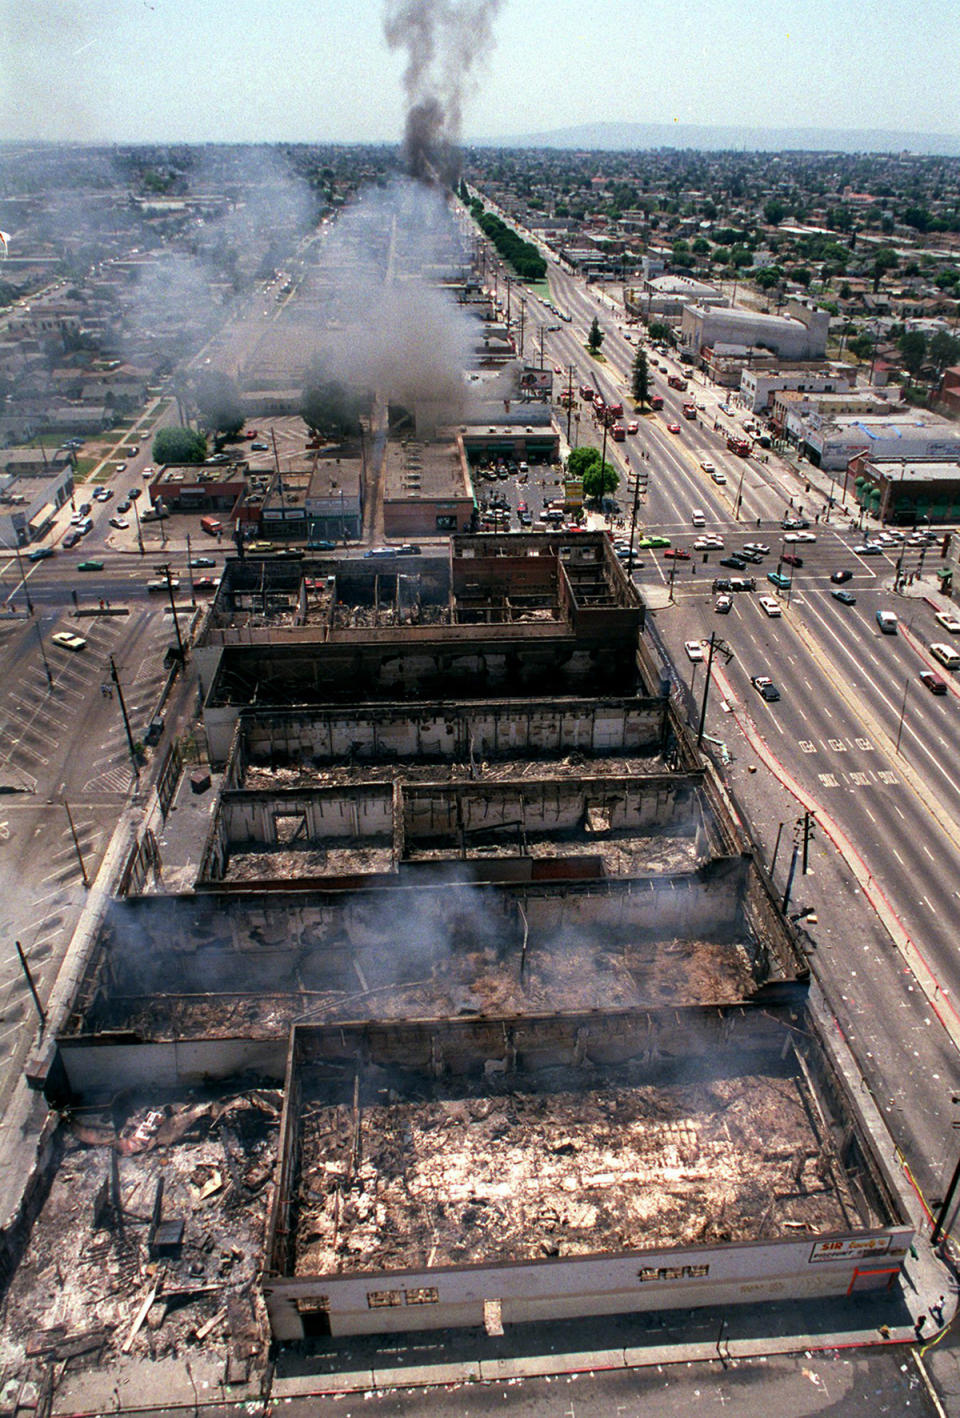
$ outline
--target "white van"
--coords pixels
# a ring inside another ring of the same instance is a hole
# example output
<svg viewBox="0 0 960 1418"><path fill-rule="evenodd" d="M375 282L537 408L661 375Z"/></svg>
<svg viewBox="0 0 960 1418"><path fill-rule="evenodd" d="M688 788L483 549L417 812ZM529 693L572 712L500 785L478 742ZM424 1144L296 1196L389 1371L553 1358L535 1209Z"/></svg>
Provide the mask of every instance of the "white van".
<svg viewBox="0 0 960 1418"><path fill-rule="evenodd" d="M878 610L876 613L876 621L882 633L889 634L897 634L898 626L898 619L895 613L885 610Z"/></svg>
<svg viewBox="0 0 960 1418"><path fill-rule="evenodd" d="M960 669L960 654L951 645L939 642L934 642L929 647L930 654L946 668L952 670Z"/></svg>

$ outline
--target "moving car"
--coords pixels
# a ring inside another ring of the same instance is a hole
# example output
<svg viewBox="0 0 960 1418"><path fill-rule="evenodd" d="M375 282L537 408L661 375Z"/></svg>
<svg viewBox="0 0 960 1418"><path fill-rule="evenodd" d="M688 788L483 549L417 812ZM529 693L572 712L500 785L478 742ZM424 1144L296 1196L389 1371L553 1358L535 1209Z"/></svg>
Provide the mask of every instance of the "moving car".
<svg viewBox="0 0 960 1418"><path fill-rule="evenodd" d="M732 555L721 559L719 564L726 567L737 570L745 570L747 563L742 558Z"/></svg>
<svg viewBox="0 0 960 1418"><path fill-rule="evenodd" d="M896 614L890 611L881 609L876 612L876 621L882 633L896 635L898 631L898 619Z"/></svg>
<svg viewBox="0 0 960 1418"><path fill-rule="evenodd" d="M153 593L166 592L169 586L174 591L179 590L180 582L177 577L170 577L169 583L165 575L164 576L151 579L147 581L146 586L149 592Z"/></svg>
<svg viewBox="0 0 960 1418"><path fill-rule="evenodd" d="M637 434L639 429L639 424L637 420L630 420L627 425L627 434Z"/></svg>
<svg viewBox="0 0 960 1418"><path fill-rule="evenodd" d="M716 471L715 464L710 460L702 460L700 464L702 470L712 475Z"/></svg>
<svg viewBox="0 0 960 1418"><path fill-rule="evenodd" d="M831 581L836 584L841 585L852 579L853 573L847 569L840 569L831 574Z"/></svg>
<svg viewBox="0 0 960 1418"><path fill-rule="evenodd" d="M949 611L937 612L935 618L939 624L951 634L955 634L960 633L960 621L954 613Z"/></svg>
<svg viewBox="0 0 960 1418"><path fill-rule="evenodd" d="M106 502L112 499L114 495L113 490L99 486L93 493L94 500L101 502Z"/></svg>
<svg viewBox="0 0 960 1418"><path fill-rule="evenodd" d="M123 514L131 510L131 504L128 499L124 499L118 503L116 509L118 513Z"/></svg>
<svg viewBox="0 0 960 1418"><path fill-rule="evenodd" d="M681 430L679 423L673 422L668 425L668 431L672 434L679 434Z"/></svg>
<svg viewBox="0 0 960 1418"><path fill-rule="evenodd" d="M260 452L269 451L269 446L266 442L260 441L253 441L250 446L252 451L256 451Z"/></svg>
<svg viewBox="0 0 960 1418"><path fill-rule="evenodd" d="M762 556L769 554L770 548L766 544L750 542L744 544L744 550L752 552Z"/></svg>
<svg viewBox="0 0 960 1418"><path fill-rule="evenodd" d="M142 489L138 487L129 488L127 496L134 501L140 498L142 493Z"/></svg>
<svg viewBox="0 0 960 1418"><path fill-rule="evenodd" d="M213 568L216 564L215 558L208 556L196 556L189 561L192 568Z"/></svg>
<svg viewBox="0 0 960 1418"><path fill-rule="evenodd" d="M94 559L88 559L77 564L77 571L82 572L96 572L104 570L104 561Z"/></svg>
<svg viewBox="0 0 960 1418"><path fill-rule="evenodd" d="M678 560L689 560L691 555L688 550L681 548L668 548L663 554L665 559L672 558Z"/></svg>
<svg viewBox="0 0 960 1418"><path fill-rule="evenodd" d="M880 555L883 551L883 547L877 543L869 542L861 544L855 545L852 549L854 553L860 556L865 556Z"/></svg>
<svg viewBox="0 0 960 1418"><path fill-rule="evenodd" d="M368 549L364 554L364 559L376 559L390 557L396 555L395 549L391 547L381 546Z"/></svg>
<svg viewBox="0 0 960 1418"><path fill-rule="evenodd" d="M714 608L716 613L725 614L730 612L733 604L732 597L728 594L724 593L717 596Z"/></svg>
<svg viewBox="0 0 960 1418"><path fill-rule="evenodd" d="M726 474L719 470L714 470L711 474L712 479L716 485L725 485L727 481Z"/></svg>
<svg viewBox="0 0 960 1418"><path fill-rule="evenodd" d="M852 593L843 589L833 589L831 593L832 598L846 605L854 605L856 602L856 596Z"/></svg>
<svg viewBox="0 0 960 1418"><path fill-rule="evenodd" d="M192 583L194 591L205 591L214 590L219 583L219 578L215 578L207 576L195 578Z"/></svg>
<svg viewBox="0 0 960 1418"><path fill-rule="evenodd" d="M789 590L792 584L792 580L790 576L775 571L767 572L767 580L778 589L783 590Z"/></svg>
<svg viewBox="0 0 960 1418"><path fill-rule="evenodd" d="M723 538L717 534L709 533L695 539L694 546L694 550L722 550L724 546Z"/></svg>
<svg viewBox="0 0 960 1418"><path fill-rule="evenodd" d="M662 536L650 536L639 539L636 543L637 549L657 549L670 546L670 539Z"/></svg>
<svg viewBox="0 0 960 1418"><path fill-rule="evenodd" d="M779 690L772 680L767 676L751 676L751 682L756 690L766 701L771 702L777 701L781 698Z"/></svg>
<svg viewBox="0 0 960 1418"><path fill-rule="evenodd" d="M701 641L685 641L684 648L689 660L696 663L704 661L704 653Z"/></svg>
<svg viewBox="0 0 960 1418"><path fill-rule="evenodd" d="M114 468L116 472L121 472L125 471L127 466L126 462L118 462L114 464Z"/></svg>
<svg viewBox="0 0 960 1418"><path fill-rule="evenodd" d="M71 530L62 538L62 546L67 549L72 548L80 539L80 533L76 530Z"/></svg>
<svg viewBox="0 0 960 1418"><path fill-rule="evenodd" d="M120 516L114 516L109 519L109 525L116 529L125 529L129 528L130 524L128 519Z"/></svg>
<svg viewBox="0 0 960 1418"><path fill-rule="evenodd" d="M945 695L947 692L947 683L938 675L932 671L928 670L923 670L919 672L919 679L933 694L940 695Z"/></svg>
<svg viewBox="0 0 960 1418"><path fill-rule="evenodd" d="M35 548L27 554L27 560L35 563L47 558L51 557L55 554L54 547L43 546Z"/></svg>
<svg viewBox="0 0 960 1418"><path fill-rule="evenodd" d="M767 616L773 618L781 617L782 611L780 604L774 597L764 595L758 598L759 604Z"/></svg>
<svg viewBox="0 0 960 1418"><path fill-rule="evenodd" d="M803 558L795 552L785 552L781 558L782 562L795 568L799 568L803 566Z"/></svg>
<svg viewBox="0 0 960 1418"><path fill-rule="evenodd" d="M795 535L796 541L806 543L815 543L817 539L816 535L809 531L800 530Z"/></svg>
<svg viewBox="0 0 960 1418"><path fill-rule="evenodd" d="M87 640L83 637L67 631L60 631L54 633L51 637L52 643L75 652L83 650L86 646Z"/></svg>

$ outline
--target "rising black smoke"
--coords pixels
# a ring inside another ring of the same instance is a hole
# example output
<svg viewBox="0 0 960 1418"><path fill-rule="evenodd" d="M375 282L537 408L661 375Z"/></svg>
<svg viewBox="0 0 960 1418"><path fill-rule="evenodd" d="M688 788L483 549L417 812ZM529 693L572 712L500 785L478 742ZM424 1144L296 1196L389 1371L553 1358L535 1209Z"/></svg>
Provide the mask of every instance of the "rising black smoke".
<svg viewBox="0 0 960 1418"><path fill-rule="evenodd" d="M473 84L472 72L477 59L488 51L493 23L503 0L387 0L383 26L389 47L407 52L403 79L407 100L404 146L409 172L417 180L454 182L459 172L459 147L463 103Z"/></svg>

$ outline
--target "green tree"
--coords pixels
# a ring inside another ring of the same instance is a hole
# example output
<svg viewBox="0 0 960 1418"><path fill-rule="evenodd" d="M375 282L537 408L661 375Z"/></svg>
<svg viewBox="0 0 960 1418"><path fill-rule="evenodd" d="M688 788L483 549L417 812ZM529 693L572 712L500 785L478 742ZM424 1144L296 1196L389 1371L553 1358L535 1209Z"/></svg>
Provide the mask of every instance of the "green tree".
<svg viewBox="0 0 960 1418"><path fill-rule="evenodd" d="M876 252L872 266L873 290L877 291L881 280L888 271L896 269L899 265L899 261L895 251L888 247L881 247Z"/></svg>
<svg viewBox="0 0 960 1418"><path fill-rule="evenodd" d="M581 479L591 467L600 463L600 453L597 448L590 446L581 446L571 451L568 458L567 469L568 476L573 479Z"/></svg>
<svg viewBox="0 0 960 1418"><path fill-rule="evenodd" d="M592 355L597 355L601 349L605 336L599 325L598 319L594 315L587 340L587 348Z"/></svg>
<svg viewBox="0 0 960 1418"><path fill-rule="evenodd" d="M656 343L672 343L673 335L670 325L662 321L653 321L648 328L648 333L651 340Z"/></svg>
<svg viewBox="0 0 960 1418"><path fill-rule="evenodd" d="M930 339L927 354L930 361L939 372L951 365L960 361L960 339L942 330L934 333Z"/></svg>
<svg viewBox="0 0 960 1418"><path fill-rule="evenodd" d="M205 435L187 427L174 426L160 429L154 439L152 447L152 459L158 465L171 464L195 464L202 463L207 455L207 440Z"/></svg>
<svg viewBox="0 0 960 1418"><path fill-rule="evenodd" d="M593 500L599 500L606 494L615 492L619 482L619 475L614 467L609 463L600 461L599 457L584 473L582 478L584 497Z"/></svg>
<svg viewBox="0 0 960 1418"><path fill-rule="evenodd" d="M632 371L632 392L634 400L638 403L641 409L646 405L649 399L650 389L649 369L646 353L642 348L638 348L635 355Z"/></svg>
<svg viewBox="0 0 960 1418"><path fill-rule="evenodd" d="M925 335L920 330L911 330L903 333L899 338L898 345L903 363L910 374L915 377L919 372L925 362L927 349L927 343Z"/></svg>
<svg viewBox="0 0 960 1418"><path fill-rule="evenodd" d="M864 362L872 357L874 345L874 339L869 333L865 332L858 335L848 343L848 348L856 355L857 359Z"/></svg>
<svg viewBox="0 0 960 1418"><path fill-rule="evenodd" d="M779 199L770 199L764 204L763 213L767 224L773 226L778 226L786 214L786 207Z"/></svg>
<svg viewBox="0 0 960 1418"><path fill-rule="evenodd" d="M204 370L198 374L194 382L193 395L200 421L207 430L213 433L236 434L243 426L245 417L236 383L229 375L217 370Z"/></svg>

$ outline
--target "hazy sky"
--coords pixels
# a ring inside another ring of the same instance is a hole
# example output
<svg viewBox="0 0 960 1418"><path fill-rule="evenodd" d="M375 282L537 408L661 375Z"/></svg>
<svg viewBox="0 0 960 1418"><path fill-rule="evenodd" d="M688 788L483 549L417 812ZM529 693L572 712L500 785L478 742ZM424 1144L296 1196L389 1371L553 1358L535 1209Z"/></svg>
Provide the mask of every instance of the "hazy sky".
<svg viewBox="0 0 960 1418"><path fill-rule="evenodd" d="M600 121L870 128L957 133L956 76L960 45L960 6L940 0L871 0L871 4L816 0L690 0L679 6L624 0L500 0L489 51L476 59L474 89L464 104L464 136L468 141ZM403 54L389 51L383 35L383 0L47 0L0 0L0 138L83 140L337 141L398 140L403 132ZM449 8L480 0L432 0Z"/></svg>

